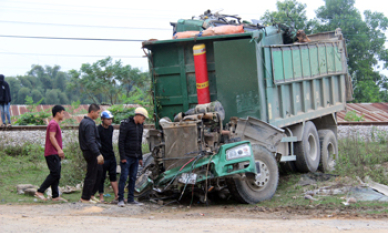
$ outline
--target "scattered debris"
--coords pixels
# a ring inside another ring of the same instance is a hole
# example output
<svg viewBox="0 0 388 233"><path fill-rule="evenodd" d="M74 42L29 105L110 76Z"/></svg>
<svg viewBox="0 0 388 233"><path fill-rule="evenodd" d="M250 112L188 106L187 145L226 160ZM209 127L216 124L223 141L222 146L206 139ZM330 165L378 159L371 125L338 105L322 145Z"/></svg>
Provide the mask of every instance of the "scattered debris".
<svg viewBox="0 0 388 233"><path fill-rule="evenodd" d="M316 201L318 200L310 195L305 195L304 198L312 201Z"/></svg>
<svg viewBox="0 0 388 233"><path fill-rule="evenodd" d="M311 42L311 41L307 36L304 31L305 30L298 30L297 33L296 37L297 37L299 43L302 43Z"/></svg>
<svg viewBox="0 0 388 233"><path fill-rule="evenodd" d="M71 186L67 185L63 187L59 187L60 193L69 194L76 192L80 192L81 190L81 184L77 184L74 188L74 186ZM108 195L110 196L109 193Z"/></svg>
<svg viewBox="0 0 388 233"><path fill-rule="evenodd" d="M36 191L38 188L38 187L31 184L20 184L16 186L17 190L17 192L20 196L20 194L25 194L25 193L28 188L28 191L30 194L31 190L31 189L35 189L35 192L31 195L34 195Z"/></svg>
<svg viewBox="0 0 388 233"><path fill-rule="evenodd" d="M357 203L357 202L356 198L352 197L348 198L347 198L346 202L342 202L343 205L347 206L351 204Z"/></svg>
<svg viewBox="0 0 388 233"><path fill-rule="evenodd" d="M19 194L26 194L32 196L34 196L37 191L39 187L31 184L18 184L20 185L16 185L18 195ZM82 188L82 186L83 185L79 184L75 186L76 187L67 185L62 187L59 187L59 191L60 195L63 194L70 194L76 192L80 192ZM46 195L47 195L50 200L52 196L52 192L51 187L46 190Z"/></svg>
<svg viewBox="0 0 388 233"><path fill-rule="evenodd" d="M368 175L364 180L367 185L373 189L379 192L380 193L385 194L383 195L388 196L388 186L374 182Z"/></svg>
<svg viewBox="0 0 388 233"><path fill-rule="evenodd" d="M359 201L373 201L388 202L388 196L386 196L380 193L369 187L352 187L349 193L355 198Z"/></svg>
<svg viewBox="0 0 388 233"><path fill-rule="evenodd" d="M332 178L337 177L337 175L328 174L320 173L308 173L302 175L298 183L296 184L300 186L313 185L317 184L317 182L324 182L329 180Z"/></svg>
<svg viewBox="0 0 388 233"><path fill-rule="evenodd" d="M317 194L322 195L340 195L347 194L350 190L353 187L349 185L340 184L336 184L334 185L329 186L325 187L322 187L316 190L314 190Z"/></svg>

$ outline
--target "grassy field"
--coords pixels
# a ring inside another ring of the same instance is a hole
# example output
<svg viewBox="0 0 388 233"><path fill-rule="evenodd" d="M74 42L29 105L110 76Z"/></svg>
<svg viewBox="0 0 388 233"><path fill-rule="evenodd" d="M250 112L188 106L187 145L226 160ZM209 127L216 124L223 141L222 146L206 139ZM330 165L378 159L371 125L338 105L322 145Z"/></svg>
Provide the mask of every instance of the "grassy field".
<svg viewBox="0 0 388 233"><path fill-rule="evenodd" d="M49 173L49 171L44 156L44 149L41 145L35 144L26 144L18 146L7 146L0 142L0 204L13 203L33 203L38 202L35 197L24 195L17 195L16 185L21 184L31 184L39 187ZM68 185L73 186L79 184L83 181L86 171L86 164L79 147L77 137L73 135L74 140L69 142L64 148L65 158L62 162L62 168L60 186ZM104 192L111 195L111 197L105 197L106 202L113 200L114 195L109 183L109 179L106 179L105 184L106 186ZM72 202L79 201L81 194L79 191L78 193L67 194L63 194L64 198ZM114 148L115 150L116 160L119 161L118 147L115 144ZM144 153L148 152L148 145L144 145L143 148Z"/></svg>
<svg viewBox="0 0 388 233"><path fill-rule="evenodd" d="M40 145L34 144L26 144L22 146L5 146L0 144L0 204L15 203L37 203L36 198L25 195L17 195L16 188L16 184L32 184L38 186L41 184L49 172L43 154L43 149ZM336 171L331 174L339 175L336 179L352 180L356 182L356 176L363 178L367 176L371 177L374 181L383 184L388 184L388 144L384 142L371 142L354 139L339 141L339 159ZM257 204L266 208L310 206L324 206L329 209L343 207L341 202L345 201L336 196L331 196L316 198L319 200L313 201L304 199L304 193L309 190L326 184L317 183L317 186L300 186L296 185L300 179L301 174L289 174L280 176L278 189L275 195L271 200ZM79 149L78 143L75 141L68 144L65 148L66 159L62 163L62 176L60 186L69 185L74 186L82 182L85 172L85 163L83 158ZM388 208L388 203L372 202L359 202L348 208L359 208L371 213L386 213ZM82 193L74 193L72 194L65 194L62 196L72 202L78 201ZM107 178L105 191L112 196L104 198L108 201L112 200L114 195L112 191L109 187L109 182ZM144 153L148 150L147 145L144 145Z"/></svg>

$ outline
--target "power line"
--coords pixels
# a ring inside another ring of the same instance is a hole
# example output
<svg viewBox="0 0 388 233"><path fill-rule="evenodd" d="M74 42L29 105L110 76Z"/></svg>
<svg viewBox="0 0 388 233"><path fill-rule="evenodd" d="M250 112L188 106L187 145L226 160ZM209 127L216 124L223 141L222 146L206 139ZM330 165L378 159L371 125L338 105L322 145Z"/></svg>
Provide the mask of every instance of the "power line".
<svg viewBox="0 0 388 233"><path fill-rule="evenodd" d="M132 16L125 12L121 12L118 14L114 12L97 12L87 11L87 13L83 13L83 11L70 11L72 10L65 11L57 9L44 9L28 8L24 8L0 7L0 9L3 9L9 11L26 11L35 13L54 14L68 15L75 16L92 16L102 18L100 17L119 18L130 18L152 20L158 19L171 20L173 21L180 17L173 17L170 13L169 17L161 17L139 16ZM101 14L104 13L106 14Z"/></svg>
<svg viewBox="0 0 388 233"><path fill-rule="evenodd" d="M16 21L10 21L0 20L0 23L23 24L34 25L57 26L61 26L74 27L84 27L103 28L124 29L130 29L149 30L170 30L172 29L162 28L148 28L134 27L130 27L112 26L107 26L89 25L85 25L69 24L51 23L34 22Z"/></svg>
<svg viewBox="0 0 388 233"><path fill-rule="evenodd" d="M152 11L156 11L173 12L177 12L176 10L156 9L155 10L151 9L130 8L125 8L105 7L93 6L87 5L89 6L83 5L77 5L61 4L57 4L38 2L29 2L17 1L13 1L9 3L17 3L34 5L38 4L46 6L48 5L52 6L63 7L84 8L91 9L101 9L105 10L109 9L114 10L125 10L144 11L148 11L146 12ZM190 12L192 11L184 10L179 10L179 12Z"/></svg>
<svg viewBox="0 0 388 233"><path fill-rule="evenodd" d="M26 53L8 52L0 52L0 54L20 55L37 56L52 56L71 57L106 57L111 56L109 57L127 58L145 58L147 57L140 56L136 56L118 55L89 55L71 54L46 54L30 53Z"/></svg>
<svg viewBox="0 0 388 233"><path fill-rule="evenodd" d="M122 39L98 38L81 38L63 37L52 37L36 36L32 36L14 35L0 35L0 37L11 38L33 39L44 39L63 40L74 40L93 41L105 41L124 42L142 42L147 40L131 39Z"/></svg>

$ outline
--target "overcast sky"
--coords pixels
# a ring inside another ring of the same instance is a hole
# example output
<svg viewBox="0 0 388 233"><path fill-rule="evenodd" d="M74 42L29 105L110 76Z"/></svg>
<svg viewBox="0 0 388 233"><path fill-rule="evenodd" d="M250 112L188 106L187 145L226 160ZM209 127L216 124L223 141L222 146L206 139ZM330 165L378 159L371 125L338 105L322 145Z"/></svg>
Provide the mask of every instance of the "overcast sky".
<svg viewBox="0 0 388 233"><path fill-rule="evenodd" d="M152 38L159 39L170 39L172 35L172 28L169 22L176 22L179 18L187 19L203 13L206 9L217 10L223 9L222 13L229 14L237 14L247 20L260 18L266 10L276 10L276 0L262 1L227 1L223 0L169 1L150 0L144 1L113 0L107 1L93 0L70 0L64 1L42 0L0 0L0 35L10 35L48 37L117 39L147 40ZM141 47L141 42L84 41L77 40L21 39L0 37L0 72L6 76L23 75L30 69L32 64L49 65L60 65L63 71L74 69L79 69L82 63L91 63L111 55L115 60L121 59L125 65L129 64L133 67L137 67L145 71L149 69ZM388 17L388 10L386 1L372 0L356 0L356 7L362 12L367 9L382 12ZM310 19L315 17L315 10L325 3L321 0L299 0L307 5L307 15Z"/></svg>

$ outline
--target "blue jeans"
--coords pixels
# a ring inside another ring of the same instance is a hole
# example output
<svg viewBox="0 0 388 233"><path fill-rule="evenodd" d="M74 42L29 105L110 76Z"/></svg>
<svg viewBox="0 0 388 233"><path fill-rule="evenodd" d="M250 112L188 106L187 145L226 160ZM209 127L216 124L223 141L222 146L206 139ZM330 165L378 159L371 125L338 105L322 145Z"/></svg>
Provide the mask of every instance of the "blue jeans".
<svg viewBox="0 0 388 233"><path fill-rule="evenodd" d="M139 161L139 159L134 158L130 157L126 157L126 163L122 163L120 160L121 173L119 183L119 190L118 194L119 198L119 202L124 200L124 191L125 185L127 181L127 177L129 176L128 192L128 203L133 202L134 200L134 191Z"/></svg>
<svg viewBox="0 0 388 233"><path fill-rule="evenodd" d="M5 124L6 124L6 115L8 119L8 123L11 124L11 120L10 113L9 108L10 110L10 103L6 104L0 104L0 108L2 123Z"/></svg>

